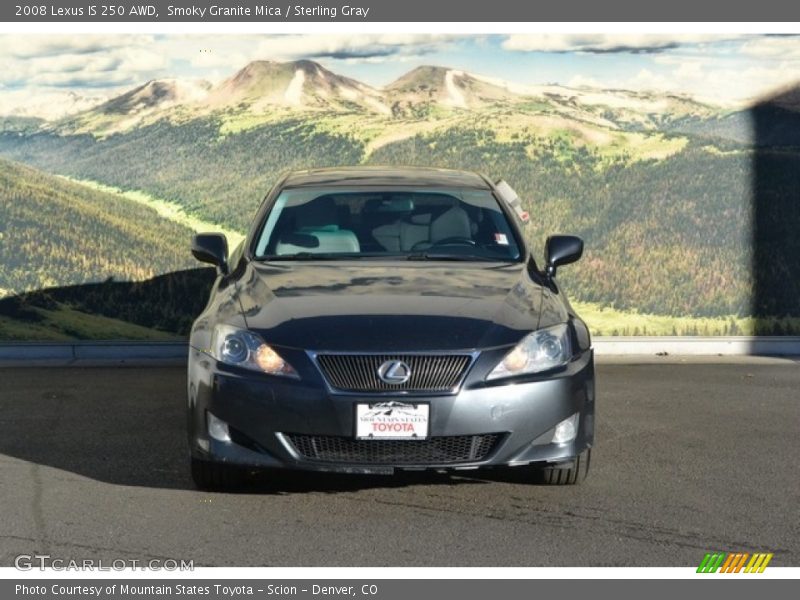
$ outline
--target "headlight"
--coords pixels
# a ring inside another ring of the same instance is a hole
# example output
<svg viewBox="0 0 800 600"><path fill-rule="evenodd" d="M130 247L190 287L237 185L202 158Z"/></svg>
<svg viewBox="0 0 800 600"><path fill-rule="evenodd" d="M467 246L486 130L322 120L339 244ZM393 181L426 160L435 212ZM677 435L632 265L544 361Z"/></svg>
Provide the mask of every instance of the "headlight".
<svg viewBox="0 0 800 600"><path fill-rule="evenodd" d="M544 371L567 364L572 357L568 324L561 324L551 327L536 331L528 335L514 348L509 352L487 377L489 380Z"/></svg>
<svg viewBox="0 0 800 600"><path fill-rule="evenodd" d="M250 369L274 375L299 378L295 369L255 333L228 325L216 325L212 340L212 355L219 361L227 364Z"/></svg>

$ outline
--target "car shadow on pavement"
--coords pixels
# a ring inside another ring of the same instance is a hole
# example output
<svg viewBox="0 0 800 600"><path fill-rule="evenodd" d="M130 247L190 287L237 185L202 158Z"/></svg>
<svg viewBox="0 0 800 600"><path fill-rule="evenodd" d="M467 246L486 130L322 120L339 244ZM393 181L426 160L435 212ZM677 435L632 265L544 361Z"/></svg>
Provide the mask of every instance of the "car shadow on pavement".
<svg viewBox="0 0 800 600"><path fill-rule="evenodd" d="M13 480L14 459L77 474L97 481L118 485L184 490L195 489L190 477L185 426L185 370L181 368L7 368L0 371L0 468ZM252 474L237 492L264 494L341 493L365 489L441 485L480 485L494 480L505 481L517 475L497 470L480 471L434 472L399 471L394 475L358 475L312 472L259 471Z"/></svg>
<svg viewBox="0 0 800 600"><path fill-rule="evenodd" d="M379 488L385 489L443 485L450 486L473 485L483 485L497 483L510 483L520 485L539 485L544 483L541 475L530 469L523 467L512 468L500 468L467 470L417 471L398 470L392 475L357 475L320 472L286 471L260 471L251 473L244 484L235 491L239 493L270 494L337 493Z"/></svg>
<svg viewBox="0 0 800 600"><path fill-rule="evenodd" d="M234 491L241 493L287 495L310 493L343 493L371 489L405 488L416 486L426 486L445 485L450 486L483 484L488 482L476 479L467 478L455 473L411 471L399 471L392 475L363 475L320 472L286 471L267 471L252 472L245 484Z"/></svg>

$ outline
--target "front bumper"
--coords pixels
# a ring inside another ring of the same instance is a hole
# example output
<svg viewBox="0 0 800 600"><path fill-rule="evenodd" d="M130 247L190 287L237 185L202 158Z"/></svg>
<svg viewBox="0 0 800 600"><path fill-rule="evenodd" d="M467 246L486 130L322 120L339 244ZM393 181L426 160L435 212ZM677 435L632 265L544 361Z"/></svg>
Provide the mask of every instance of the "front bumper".
<svg viewBox="0 0 800 600"><path fill-rule="evenodd" d="M568 463L594 443L594 370L592 350L586 351L559 372L509 384L485 384L484 375L498 358L487 354L474 364L458 394L406 397L393 396L397 401L430 402L430 437L498 435L489 453L477 460L372 462L355 460L341 461L321 460L302 455L286 434L336 437L353 440L355 427L355 403L386 401L386 396L329 393L318 371L310 369L300 372L301 380L297 381L232 369L191 348L189 366L189 443L193 457L256 468L279 468L358 473L389 473L396 469L472 469L481 467ZM555 426L575 413L579 414L577 436L569 443L551 443ZM209 436L206 421L208 412L229 425L232 440L223 442Z"/></svg>

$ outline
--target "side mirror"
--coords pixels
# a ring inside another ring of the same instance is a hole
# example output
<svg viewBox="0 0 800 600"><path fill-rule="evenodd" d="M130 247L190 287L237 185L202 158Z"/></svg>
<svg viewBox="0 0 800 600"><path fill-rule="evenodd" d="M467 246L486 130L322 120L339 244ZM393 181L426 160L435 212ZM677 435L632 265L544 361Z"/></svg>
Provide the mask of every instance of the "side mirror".
<svg viewBox="0 0 800 600"><path fill-rule="evenodd" d="M551 278L556 276L557 267L575 262L581 258L584 245L582 239L576 236L564 235L555 235L547 238L545 246L545 251L546 273Z"/></svg>
<svg viewBox="0 0 800 600"><path fill-rule="evenodd" d="M194 257L199 261L215 265L223 275L228 274L228 266L227 262L228 250L226 237L222 234L216 233L204 233L193 236L191 250Z"/></svg>

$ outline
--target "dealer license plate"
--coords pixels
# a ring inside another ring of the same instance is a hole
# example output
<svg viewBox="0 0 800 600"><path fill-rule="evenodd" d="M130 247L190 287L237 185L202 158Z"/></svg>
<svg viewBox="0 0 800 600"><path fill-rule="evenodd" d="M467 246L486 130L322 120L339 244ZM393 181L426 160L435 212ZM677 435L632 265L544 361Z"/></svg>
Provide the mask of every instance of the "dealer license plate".
<svg viewBox="0 0 800 600"><path fill-rule="evenodd" d="M430 405L425 403L408 403L391 401L387 402L356 404L356 438L361 439L424 439L428 437Z"/></svg>

